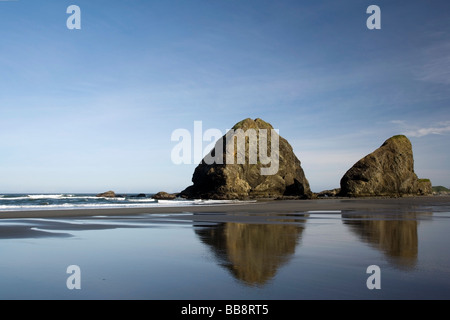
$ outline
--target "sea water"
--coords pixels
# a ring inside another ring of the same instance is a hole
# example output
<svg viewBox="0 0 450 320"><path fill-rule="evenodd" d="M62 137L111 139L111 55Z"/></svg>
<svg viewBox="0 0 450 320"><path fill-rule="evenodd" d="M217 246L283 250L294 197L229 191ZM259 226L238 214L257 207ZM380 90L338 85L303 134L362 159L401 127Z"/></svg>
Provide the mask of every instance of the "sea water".
<svg viewBox="0 0 450 320"><path fill-rule="evenodd" d="M200 214L146 214L131 216L46 219L0 219L0 299L270 299L450 299L450 212L431 206L410 211L317 211L259 215L242 213ZM68 273L68 266L79 266L79 289L70 289L67 283L72 274ZM379 266L379 289L369 289L368 281L373 275L368 272L368 266Z"/></svg>
<svg viewBox="0 0 450 320"><path fill-rule="evenodd" d="M118 195L112 198L106 197L98 197L94 194L73 194L69 193L67 194L0 194L0 212L5 211L44 210L92 209L111 208L129 208L150 207L173 206L206 205L211 204L232 203L232 200L189 200L178 198L171 200L157 200L152 198L153 194L141 196L134 194L128 194Z"/></svg>

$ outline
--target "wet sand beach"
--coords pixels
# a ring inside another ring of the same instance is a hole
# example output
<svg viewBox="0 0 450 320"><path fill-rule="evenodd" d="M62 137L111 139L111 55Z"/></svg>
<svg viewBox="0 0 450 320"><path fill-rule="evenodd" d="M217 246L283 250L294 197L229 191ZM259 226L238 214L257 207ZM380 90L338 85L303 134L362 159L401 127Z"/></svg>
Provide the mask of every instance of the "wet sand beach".
<svg viewBox="0 0 450 320"><path fill-rule="evenodd" d="M236 300L360 299L450 299L450 250L447 245L450 240L450 197L425 197L373 199L330 199L263 201L221 205L200 205L180 207L62 210L0 212L0 243L2 250L2 259L0 263L0 299L77 299ZM367 267L377 265L381 271L381 289L369 289ZM80 289L70 289L67 283L71 274L65 270L74 265L81 270Z"/></svg>

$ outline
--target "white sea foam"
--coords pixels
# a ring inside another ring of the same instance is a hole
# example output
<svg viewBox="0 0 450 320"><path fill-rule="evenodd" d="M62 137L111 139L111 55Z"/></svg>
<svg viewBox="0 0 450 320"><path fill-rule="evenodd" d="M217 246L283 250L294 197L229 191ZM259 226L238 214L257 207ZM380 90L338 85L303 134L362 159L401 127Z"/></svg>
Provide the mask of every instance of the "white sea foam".
<svg viewBox="0 0 450 320"><path fill-rule="evenodd" d="M243 203L255 202L257 201L252 201L230 200L209 200L198 199L194 200L158 200L158 203L162 205L176 206L180 206L201 205L211 205L230 204L236 204Z"/></svg>
<svg viewBox="0 0 450 320"><path fill-rule="evenodd" d="M29 211L52 210L90 209L97 209L120 208L129 208L162 207L168 207L191 206L202 205L206 206L211 205L247 203L256 201L221 200L161 200L147 199L147 201L129 203L67 203L59 204L37 205L0 205L0 212L5 211Z"/></svg>
<svg viewBox="0 0 450 320"><path fill-rule="evenodd" d="M37 195L17 196L18 197L8 196L2 195L1 197L0 195L0 200L8 201L27 200L37 200L50 199L54 200L61 199L98 199L97 197L93 196L77 196L69 195L71 196L65 195Z"/></svg>
<svg viewBox="0 0 450 320"><path fill-rule="evenodd" d="M90 196L65 195L60 194L62 195L35 195L19 196L15 197L2 195L0 196L0 200L16 201L17 200L38 200L49 199L51 200L68 199L74 200L79 199L85 199L87 200L98 199L116 200L123 201L128 199L125 197L108 198L104 197Z"/></svg>
<svg viewBox="0 0 450 320"><path fill-rule="evenodd" d="M65 195L61 194L52 194L48 195L42 194L38 194L40 195L29 195L26 197L33 199L58 199L63 197Z"/></svg>
<svg viewBox="0 0 450 320"><path fill-rule="evenodd" d="M189 200L178 198L171 200L158 200L150 198L139 198L127 195L127 196L112 198L98 197L93 194L76 194L62 193L60 194L4 194L0 195L0 211L20 211L51 210L90 209L115 208L128 208L165 207L196 206L201 205L205 206L210 205L221 205L237 203L242 203L242 201L226 200Z"/></svg>
<svg viewBox="0 0 450 320"><path fill-rule="evenodd" d="M93 199L108 199L106 198L94 196L85 196L69 195L70 196L66 195L60 198L61 199L88 199L86 200ZM124 198L110 198L113 199L126 199Z"/></svg>
<svg viewBox="0 0 450 320"><path fill-rule="evenodd" d="M17 197L11 196L1 195L0 198L2 200L27 200L46 199L61 199L65 196L61 194L49 194L51 195L37 194L35 195L31 194L33 195L29 195L23 196L25 195L15 196Z"/></svg>
<svg viewBox="0 0 450 320"><path fill-rule="evenodd" d="M27 200L31 199L27 196L21 196L19 197L6 197L6 198L4 197L0 198L0 200L10 201L19 200Z"/></svg>
<svg viewBox="0 0 450 320"><path fill-rule="evenodd" d="M71 209L91 209L114 208L122 208L145 207L149 207L151 204L91 204L93 203L87 204L72 204L64 203L66 204L46 205L3 205L5 206L0 205L0 211L21 211L28 210L32 211L43 210L55 210L62 209L66 210Z"/></svg>
<svg viewBox="0 0 450 320"><path fill-rule="evenodd" d="M128 199L125 197L98 197L94 196L96 197L92 197L90 198L99 199L113 200L117 200L122 201Z"/></svg>

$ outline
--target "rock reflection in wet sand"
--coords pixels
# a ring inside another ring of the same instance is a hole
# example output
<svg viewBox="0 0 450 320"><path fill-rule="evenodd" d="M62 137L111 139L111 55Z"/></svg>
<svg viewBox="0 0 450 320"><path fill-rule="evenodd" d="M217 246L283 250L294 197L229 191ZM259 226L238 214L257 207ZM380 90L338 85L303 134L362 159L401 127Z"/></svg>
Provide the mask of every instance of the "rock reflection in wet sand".
<svg viewBox="0 0 450 320"><path fill-rule="evenodd" d="M255 286L262 286L266 284L276 275L278 269L289 261L301 239L301 235L304 229L303 225L275 224L257 224L226 222L212 227L202 228L195 231L203 243L209 246L221 265L231 272L234 277L246 285Z"/></svg>
<svg viewBox="0 0 450 320"><path fill-rule="evenodd" d="M379 215L375 217L372 215L361 215L347 214L343 213L344 224L350 227L350 230L360 237L361 240L382 251L385 255L388 261L398 268L405 269L412 269L417 265L418 247L418 221L415 213L396 215Z"/></svg>

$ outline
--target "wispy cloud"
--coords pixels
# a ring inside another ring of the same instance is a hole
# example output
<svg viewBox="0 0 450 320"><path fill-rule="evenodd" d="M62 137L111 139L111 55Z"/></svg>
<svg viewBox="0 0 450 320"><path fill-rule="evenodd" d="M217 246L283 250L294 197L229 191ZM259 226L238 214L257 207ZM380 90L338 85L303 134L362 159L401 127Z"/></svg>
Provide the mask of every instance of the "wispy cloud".
<svg viewBox="0 0 450 320"><path fill-rule="evenodd" d="M418 80L448 85L450 85L450 41L441 41L427 48L424 53L424 58L425 60L418 73Z"/></svg>
<svg viewBox="0 0 450 320"><path fill-rule="evenodd" d="M450 121L442 121L432 125L424 127L424 126L419 127L410 125L406 121L402 120L392 120L391 123L400 126L403 133L410 137L422 137L430 135L441 135L450 134Z"/></svg>

